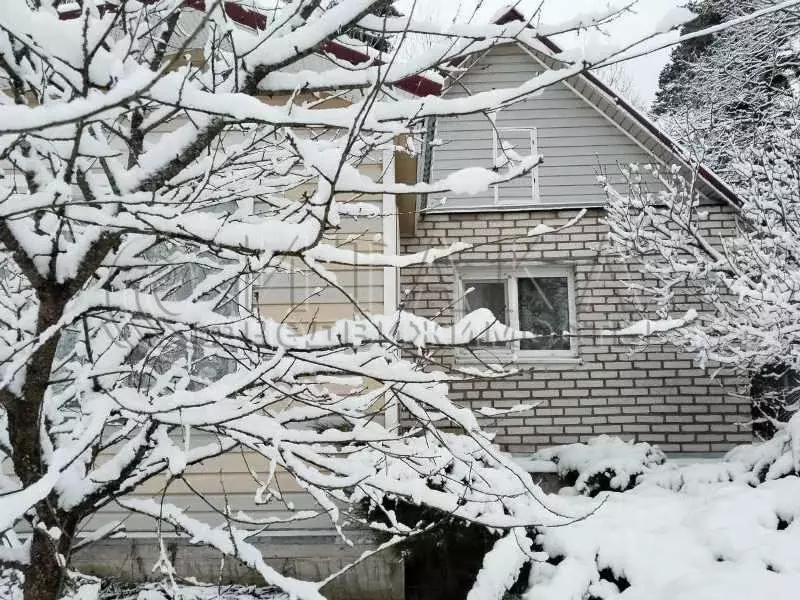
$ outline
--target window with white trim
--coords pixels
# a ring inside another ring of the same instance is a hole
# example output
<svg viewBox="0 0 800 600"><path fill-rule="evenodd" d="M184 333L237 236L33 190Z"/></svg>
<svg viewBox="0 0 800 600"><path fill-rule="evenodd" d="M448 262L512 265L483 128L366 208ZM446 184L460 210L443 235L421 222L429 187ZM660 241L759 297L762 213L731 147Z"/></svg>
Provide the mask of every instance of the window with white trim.
<svg viewBox="0 0 800 600"><path fill-rule="evenodd" d="M500 170L514 164L524 157L537 154L537 130L533 128L520 128L495 126L492 131L493 168ZM494 204L528 204L538 201L538 166L526 175L505 183L494 186Z"/></svg>
<svg viewBox="0 0 800 600"><path fill-rule="evenodd" d="M476 348L494 352L518 354L520 358L564 358L577 357L575 293L573 272L570 268L558 267L533 266L519 269L511 273L502 273L486 267L465 267L458 270L458 292L460 317L480 308L489 309L497 319L515 330L532 332L537 337L510 343L475 343Z"/></svg>

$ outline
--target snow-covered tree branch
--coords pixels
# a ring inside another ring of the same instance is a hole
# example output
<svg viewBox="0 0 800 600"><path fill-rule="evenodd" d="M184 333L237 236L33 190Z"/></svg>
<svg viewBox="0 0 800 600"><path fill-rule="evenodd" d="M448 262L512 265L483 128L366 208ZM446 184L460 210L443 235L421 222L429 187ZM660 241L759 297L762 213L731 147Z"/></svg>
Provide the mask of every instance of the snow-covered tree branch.
<svg viewBox="0 0 800 600"><path fill-rule="evenodd" d="M661 74L661 88L653 111L696 160L725 176L741 199L741 205L723 211L701 195L694 182L660 173L666 192L647 190L640 173L629 173L629 189L609 190L612 245L623 259L642 268L651 278L641 288L647 295L661 300L657 318L667 319L675 297L687 293L705 306L696 318L671 320L673 327L661 327L646 333L667 339L699 354L700 359L730 365L752 378L756 423L756 431L768 435L775 431L774 419L785 420L796 407L798 360L797 341L800 239L797 207L800 196L800 70L799 63L800 16L795 8L705 37L693 38L673 50L672 61ZM709 0L692 4L699 17L684 29L685 34L779 5L772 0L755 0L733 4Z"/></svg>
<svg viewBox="0 0 800 600"><path fill-rule="evenodd" d="M472 193L531 171L539 156L518 157L494 171L471 167L442 181L401 185L364 175L358 168L378 153L396 150L397 140L418 138L425 118L496 110L614 56L614 49L535 77L518 87L456 99L409 95L424 74L433 89L458 58L511 38L535 43L537 33L554 33L603 24L616 13L597 13L548 28L452 24L440 32L400 17L374 15L384 0L288 0L260 13L245 2L150 0L64 2L9 0L0 11L0 217L0 456L9 476L0 477L0 531L15 565L23 565L25 600L56 599L74 548L83 522L111 502L165 522L257 569L266 580L301 598L319 598L319 584L295 582L269 568L248 539L266 524L226 514L228 526L214 529L173 506L129 497L137 488L157 478L172 482L192 466L238 448L257 454L271 466L253 495L267 497L277 470L289 473L338 527L340 505L366 498L379 505L386 496L421 503L477 523L518 533L533 523L568 522L573 516L546 507L530 476L498 452L471 412L448 401L447 382L477 374L445 369L428 356L426 348L513 339L527 334L510 330L481 310L450 329L403 312L375 317L353 302L358 318L308 332L258 313L246 296L268 274L306 269L337 286L336 274L324 266L395 267L430 261L462 250L460 246L408 256L356 252L333 241L344 220L360 213L357 204L340 202L341 194ZM346 50L356 28L402 45L405 31L417 31L437 39L427 50L401 62L402 52L368 49L356 60ZM400 406L416 425L402 433L384 423L381 412L389 405ZM311 72L305 61L313 56L327 66ZM395 521L392 530L406 536L409 527ZM460 436L441 433L442 425L458 428ZM299 200L287 193L302 186L307 190ZM116 532L110 527L94 533L92 539ZM249 15L244 24L230 15ZM309 517L300 510L289 520Z"/></svg>

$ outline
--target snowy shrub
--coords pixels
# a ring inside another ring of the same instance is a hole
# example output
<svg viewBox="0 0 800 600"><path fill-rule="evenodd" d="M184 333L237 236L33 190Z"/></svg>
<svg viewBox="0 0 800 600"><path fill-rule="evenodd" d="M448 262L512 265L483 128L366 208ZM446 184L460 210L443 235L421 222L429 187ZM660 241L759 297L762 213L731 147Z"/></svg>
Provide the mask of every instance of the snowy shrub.
<svg viewBox="0 0 800 600"><path fill-rule="evenodd" d="M740 465L746 469L749 475L748 480L752 485L800 473L800 413L796 413L784 424L779 424L778 429L773 438L765 442L739 446L729 451L725 458L727 462Z"/></svg>
<svg viewBox="0 0 800 600"><path fill-rule="evenodd" d="M577 492L583 495L594 496L603 491L624 491L636 485L638 477L648 470L665 462L666 458L663 452L656 446L643 442L637 443L624 441L616 437L601 435L586 442L554 447L537 452L536 457L545 460L550 460L557 465L559 474L566 484L575 488Z"/></svg>
<svg viewBox="0 0 800 600"><path fill-rule="evenodd" d="M738 446L728 452L723 459L685 464L678 464L668 461L644 472L638 479L637 484L643 486L655 486L674 491L690 493L711 485L734 482L755 487L765 482L790 476L798 475L798 449L800 449L800 418L796 414L786 423L776 423L777 431L771 440Z"/></svg>
<svg viewBox="0 0 800 600"><path fill-rule="evenodd" d="M290 600L288 595L272 587L257 588L250 586L214 584L203 585L199 584L184 585L169 581L144 583L136 585L118 585L111 581L107 581L102 584L98 581L76 575L66 580L62 600ZM7 569L0 572L0 599L5 600L21 600L23 591L23 575L17 570Z"/></svg>

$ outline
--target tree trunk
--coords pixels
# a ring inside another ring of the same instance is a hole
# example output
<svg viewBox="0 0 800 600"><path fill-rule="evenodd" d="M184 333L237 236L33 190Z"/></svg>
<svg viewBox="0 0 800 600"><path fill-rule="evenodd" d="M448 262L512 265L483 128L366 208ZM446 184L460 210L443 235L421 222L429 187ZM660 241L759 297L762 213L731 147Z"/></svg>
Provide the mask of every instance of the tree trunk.
<svg viewBox="0 0 800 600"><path fill-rule="evenodd" d="M58 564L56 555L61 545L51 538L46 532L35 528L31 548L29 565L25 570L25 578L23 590L23 600L54 600L58 598L64 574L64 567Z"/></svg>
<svg viewBox="0 0 800 600"><path fill-rule="evenodd" d="M44 475L42 435L43 404L60 335L56 334L34 352L26 366L22 397L11 402L7 405L8 427L12 450L12 460L15 472L24 486L30 486ZM34 506L38 527L34 527L30 553L30 561L25 570L23 600L57 600L66 568L58 563L57 554L68 555L75 529L69 514L58 510L56 497L51 494ZM37 330L40 334L57 321L63 312L66 296L60 286L54 286L50 289L39 290L40 306ZM62 535L55 541L45 530L57 526Z"/></svg>

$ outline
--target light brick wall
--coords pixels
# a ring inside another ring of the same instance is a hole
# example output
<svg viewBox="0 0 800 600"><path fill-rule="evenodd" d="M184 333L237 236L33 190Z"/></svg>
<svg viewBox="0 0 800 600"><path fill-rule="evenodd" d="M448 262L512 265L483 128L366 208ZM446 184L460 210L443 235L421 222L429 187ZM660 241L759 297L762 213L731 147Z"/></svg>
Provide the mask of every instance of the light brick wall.
<svg viewBox="0 0 800 600"><path fill-rule="evenodd" d="M722 452L736 444L751 441L749 429L742 425L751 418L746 382L725 371L713 377L695 366L691 357L670 347L655 346L636 348L620 339L601 335L604 330L613 330L642 317L646 306L627 289L623 280L639 277L632 269L615 261L606 248L607 229L600 221L602 209L591 209L578 224L564 232L521 242L489 243L492 239L523 234L537 224L563 225L576 216L575 210L444 214L427 214L420 219L415 237L401 239L404 252L416 252L462 240L481 245L455 259L461 263L480 264L511 271L516 263L570 266L575 274L575 283L579 364L521 365L526 371L505 380L457 383L452 386L453 400L473 406L509 407L525 402L542 402L531 414L495 419L482 419L483 426L497 433L496 442L508 452L529 452L542 446L580 441L599 434L611 434L659 444L666 452ZM400 275L403 306L421 316L434 317L455 300L455 262L437 261L434 265L404 269ZM711 225L719 234L732 224L731 215L720 206L712 209ZM684 293L675 312L688 309L694 302ZM454 319L454 308L446 308L441 323Z"/></svg>

